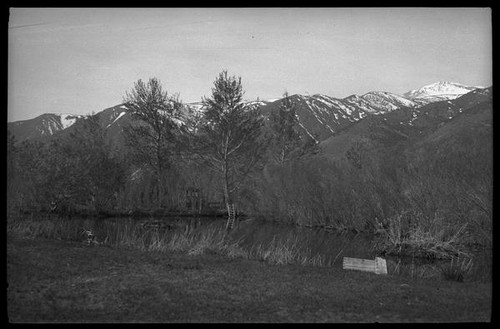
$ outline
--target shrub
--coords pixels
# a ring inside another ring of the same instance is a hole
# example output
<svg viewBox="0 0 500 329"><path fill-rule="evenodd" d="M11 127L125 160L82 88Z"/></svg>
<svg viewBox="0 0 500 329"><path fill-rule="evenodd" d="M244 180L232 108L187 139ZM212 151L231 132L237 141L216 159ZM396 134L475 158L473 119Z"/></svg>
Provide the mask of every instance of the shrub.
<svg viewBox="0 0 500 329"><path fill-rule="evenodd" d="M389 254L406 255L413 255L419 257L445 259L449 259L453 257L470 257L469 253L461 242L464 237L466 232L467 224L457 226L450 223L446 223L444 219L437 214L430 218L418 212L412 211L406 211L388 218L385 222L387 227L383 229L375 248L379 251Z"/></svg>

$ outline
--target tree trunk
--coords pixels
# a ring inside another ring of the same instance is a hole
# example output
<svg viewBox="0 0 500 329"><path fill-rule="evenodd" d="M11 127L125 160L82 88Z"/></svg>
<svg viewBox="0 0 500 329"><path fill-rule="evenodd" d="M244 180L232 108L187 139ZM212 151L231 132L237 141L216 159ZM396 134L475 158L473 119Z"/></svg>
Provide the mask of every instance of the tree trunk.
<svg viewBox="0 0 500 329"><path fill-rule="evenodd" d="M229 190L229 184L228 169L227 162L226 162L223 167L223 176L224 180L223 185L224 195L226 207L228 218L226 225L226 230L231 230L234 223L233 221L235 220L231 215L232 211L231 210L232 205L232 201Z"/></svg>
<svg viewBox="0 0 500 329"><path fill-rule="evenodd" d="M161 208L163 207L163 183L162 179L161 174L160 175L158 178L158 183L157 185L158 191L157 195L158 207Z"/></svg>
<svg viewBox="0 0 500 329"><path fill-rule="evenodd" d="M280 158L280 163L283 164L285 160L285 154L286 152L284 142L283 144Z"/></svg>
<svg viewBox="0 0 500 329"><path fill-rule="evenodd" d="M158 201L158 207L162 209L163 203L163 171L164 173L163 166L163 158L161 154L161 135L159 135L156 142L156 152L158 171L157 170L158 178L158 185L157 183L158 189L157 199Z"/></svg>
<svg viewBox="0 0 500 329"><path fill-rule="evenodd" d="M91 193L91 206L93 209L96 214L97 212L96 198L94 193L95 192Z"/></svg>
<svg viewBox="0 0 500 329"><path fill-rule="evenodd" d="M232 199L231 201L229 190L229 180L228 173L227 162L223 167L223 180L224 178L223 185L224 197L228 214L229 216L229 209Z"/></svg>

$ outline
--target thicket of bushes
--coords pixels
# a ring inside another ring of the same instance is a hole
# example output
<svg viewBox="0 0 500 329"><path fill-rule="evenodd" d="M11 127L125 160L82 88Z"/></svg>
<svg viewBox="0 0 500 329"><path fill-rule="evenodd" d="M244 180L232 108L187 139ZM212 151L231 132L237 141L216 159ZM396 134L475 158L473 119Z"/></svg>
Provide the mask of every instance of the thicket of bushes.
<svg viewBox="0 0 500 329"><path fill-rule="evenodd" d="M491 135L456 135L456 139L440 141L440 144L430 143L408 144L403 153L388 149L368 150L360 157L364 160L361 166L353 165L347 157L335 161L323 156L312 159L292 161L284 164L268 166L254 187L252 203L246 206L255 215L298 224L345 230L379 232L384 240L379 246L384 251L390 253L406 253L411 252L430 257L447 257L463 255L469 246L478 243L492 247L492 152Z"/></svg>
<svg viewBox="0 0 500 329"><path fill-rule="evenodd" d="M136 162L131 160L131 154L120 155L112 152L104 140L99 140L89 147L82 142L84 136L75 135L46 142L28 141L17 143L12 139L8 145L7 186L7 207L12 212L33 212L67 214L110 214L186 212L193 210L189 202L186 191L190 189L199 190L199 202L203 202L204 207L208 207L208 202L221 201L218 183L212 173L196 164L185 161L171 162L161 178L163 184L162 205L160 205L160 188L156 174L144 166L138 166Z"/></svg>

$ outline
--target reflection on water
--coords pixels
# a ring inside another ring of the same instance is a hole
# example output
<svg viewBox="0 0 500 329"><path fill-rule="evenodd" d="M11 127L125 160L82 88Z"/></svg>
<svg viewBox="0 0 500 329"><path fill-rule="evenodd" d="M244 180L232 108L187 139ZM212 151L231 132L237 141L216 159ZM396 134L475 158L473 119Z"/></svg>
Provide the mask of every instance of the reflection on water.
<svg viewBox="0 0 500 329"><path fill-rule="evenodd" d="M230 234L229 238L233 241L237 241L242 248L247 251L260 247L266 247L273 243L282 244L299 252L303 255L309 257L321 256L324 261L324 266L342 267L342 257L349 257L371 259L380 256L386 259L388 274L414 278L442 278L442 268L449 265L449 261L433 261L409 257L397 257L378 254L374 247L375 237L370 234L347 232L328 232L324 230L293 226L286 224L248 219L240 222ZM163 218L135 219L131 218L79 219L82 227L100 232L110 225L119 226L125 230L131 230L135 227L140 226L145 229L180 232L185 233L202 230L208 226L224 228L226 219L220 218L188 217L168 217ZM470 274L477 280L491 280L491 252L476 253L473 262L473 270Z"/></svg>

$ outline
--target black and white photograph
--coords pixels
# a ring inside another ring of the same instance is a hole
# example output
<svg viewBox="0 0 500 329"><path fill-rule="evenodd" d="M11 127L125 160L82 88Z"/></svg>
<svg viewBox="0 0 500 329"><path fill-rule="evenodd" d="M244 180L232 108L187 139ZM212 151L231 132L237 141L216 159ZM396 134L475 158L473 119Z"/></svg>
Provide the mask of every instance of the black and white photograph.
<svg viewBox="0 0 500 329"><path fill-rule="evenodd" d="M493 215L492 8L483 7L8 7L7 63L6 234L6 307L8 323L473 323L492 323Z"/></svg>

